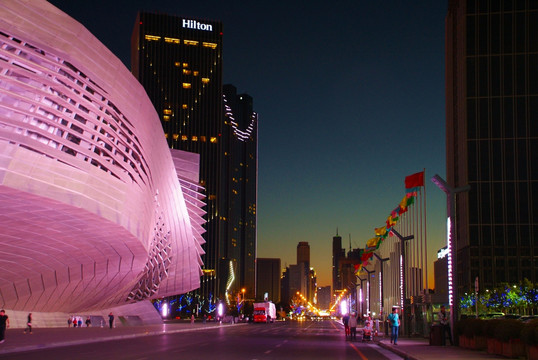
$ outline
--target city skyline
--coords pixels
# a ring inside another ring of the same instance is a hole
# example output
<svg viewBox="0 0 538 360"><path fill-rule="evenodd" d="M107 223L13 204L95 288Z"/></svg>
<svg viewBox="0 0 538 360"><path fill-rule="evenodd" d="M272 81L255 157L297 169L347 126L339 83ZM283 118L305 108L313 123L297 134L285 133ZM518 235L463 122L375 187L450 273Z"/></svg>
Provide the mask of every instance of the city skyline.
<svg viewBox="0 0 538 360"><path fill-rule="evenodd" d="M429 252L429 265L432 270L436 252L445 245L445 196L428 180L435 174L445 177L444 23L447 10L446 1L429 4L403 5L394 1L377 4L350 2L339 8L320 2L311 2L307 9L298 3L280 4L220 3L215 1L193 4L172 5L166 2L149 4L142 1L96 1L88 4L57 0L51 2L83 24L129 67L130 34L138 11L152 11L217 20L223 22L223 83L231 83L252 96L259 119L258 257L280 258L283 266L295 263L296 247L301 240L311 245L311 266L317 270L318 286L331 285L331 245L337 228L347 250L351 236L351 248L363 247L405 194L404 177L426 168Z"/></svg>

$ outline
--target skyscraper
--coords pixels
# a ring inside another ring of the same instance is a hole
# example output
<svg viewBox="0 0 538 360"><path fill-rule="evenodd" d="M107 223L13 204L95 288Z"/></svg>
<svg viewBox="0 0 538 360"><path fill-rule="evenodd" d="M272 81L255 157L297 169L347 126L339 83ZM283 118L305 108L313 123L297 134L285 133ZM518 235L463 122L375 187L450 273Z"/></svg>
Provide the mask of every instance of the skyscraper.
<svg viewBox="0 0 538 360"><path fill-rule="evenodd" d="M310 260L310 247L308 243L309 242L299 242L297 246L297 264L304 263L306 263L309 268Z"/></svg>
<svg viewBox="0 0 538 360"><path fill-rule="evenodd" d="M342 238L338 234L338 229L336 234L333 238L332 257L333 266L332 264L332 288L333 292L337 290L343 290L342 281L340 266L340 260L345 258L345 251L342 247Z"/></svg>
<svg viewBox="0 0 538 360"><path fill-rule="evenodd" d="M142 12L138 14L132 37L132 70L146 90L159 114L168 143L171 148L200 153L200 185L206 188L207 216L203 261L200 295L209 299L222 298L226 293L231 296L242 288L246 290L245 296L253 298L255 289L256 226L257 170L257 114L252 111L252 98L246 94L237 95L234 86L222 86L222 26L219 22Z"/></svg>
<svg viewBox="0 0 538 360"><path fill-rule="evenodd" d="M221 250L221 264L234 263L237 268L237 280L230 289L245 288L247 298L255 298L255 283L256 271L255 267L257 236L257 217L256 213L257 199L257 141L258 115L253 110L253 98L247 94L237 94L236 88L232 85L224 85L223 90L224 115L223 134L221 138L221 145L223 158L221 176L221 195L218 200L220 228ZM221 283L221 294L226 290Z"/></svg>
<svg viewBox="0 0 538 360"><path fill-rule="evenodd" d="M538 234L538 106L538 7L535 2L519 1L475 1L453 0L449 4L446 26L446 50L447 182L454 187L470 185L471 191L457 195L455 228L459 293L473 289L475 276L479 276L480 288L488 288L504 282L514 284L526 278L534 282L538 281L536 238Z"/></svg>

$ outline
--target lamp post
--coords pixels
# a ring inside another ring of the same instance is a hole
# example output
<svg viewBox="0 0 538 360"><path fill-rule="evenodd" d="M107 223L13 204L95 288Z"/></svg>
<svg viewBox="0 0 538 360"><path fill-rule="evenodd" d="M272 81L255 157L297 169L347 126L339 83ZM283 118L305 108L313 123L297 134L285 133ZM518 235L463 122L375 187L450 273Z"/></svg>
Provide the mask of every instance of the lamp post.
<svg viewBox="0 0 538 360"><path fill-rule="evenodd" d="M449 252L448 253L448 266L449 296L451 331L452 339L455 339L454 335L455 323L458 318L459 306L459 300L457 284L457 273L455 269L457 265L457 239L455 229L455 213L456 215L455 206L456 194L462 192L470 191L470 186L468 185L461 187L453 188L444 180L440 176L436 174L430 180L443 191L447 196L447 213L448 217L447 222L447 244Z"/></svg>
<svg viewBox="0 0 538 360"><path fill-rule="evenodd" d="M366 307L367 305L366 311L366 315L370 315L370 311L371 293L371 288L370 284L371 274L374 273L375 270L370 271L365 267L364 267L361 269L367 272L367 292Z"/></svg>
<svg viewBox="0 0 538 360"><path fill-rule="evenodd" d="M394 229L390 231L399 238L400 242L400 292L401 318L400 322L405 324L405 309L404 304L405 300L406 278L406 265L405 260L406 256L405 247L405 242L414 239L414 235L411 235L404 237L400 234ZM400 328L405 329L403 326L402 324Z"/></svg>
<svg viewBox="0 0 538 360"><path fill-rule="evenodd" d="M376 258L380 261L381 265L380 272L380 298L381 296L380 303L380 316L383 317L384 303L384 279L383 275L384 263L389 260L391 259L389 258L381 258L378 254L374 253L373 253Z"/></svg>
<svg viewBox="0 0 538 360"><path fill-rule="evenodd" d="M359 276L357 276L357 279L360 280L360 292L361 290L360 297L360 311L361 317L362 319L362 315L364 312L363 305L364 301L363 290L363 281L365 281L368 279L363 279ZM357 311L359 311L358 308Z"/></svg>

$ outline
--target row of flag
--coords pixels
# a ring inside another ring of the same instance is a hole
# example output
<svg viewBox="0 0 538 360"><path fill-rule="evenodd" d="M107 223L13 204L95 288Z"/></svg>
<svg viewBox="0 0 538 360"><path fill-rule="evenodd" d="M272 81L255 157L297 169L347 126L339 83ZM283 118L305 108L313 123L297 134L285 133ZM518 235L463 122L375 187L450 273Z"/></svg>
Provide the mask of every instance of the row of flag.
<svg viewBox="0 0 538 360"><path fill-rule="evenodd" d="M354 265L356 276L360 273L363 268L370 264L370 261L373 257L375 251L379 248L381 244L388 236L392 236L391 230L398 222L401 216L408 211L409 206L413 204L421 187L424 186L424 171L405 177L405 184L406 194L395 209L391 211L384 226L375 229L375 237L374 237L367 241L365 248L360 250L360 262Z"/></svg>

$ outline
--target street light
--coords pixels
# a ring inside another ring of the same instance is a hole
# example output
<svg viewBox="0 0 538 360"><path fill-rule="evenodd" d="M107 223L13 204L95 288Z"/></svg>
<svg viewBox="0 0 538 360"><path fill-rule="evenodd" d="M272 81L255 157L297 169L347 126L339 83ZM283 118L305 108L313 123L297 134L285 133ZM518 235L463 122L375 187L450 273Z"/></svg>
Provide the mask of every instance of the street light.
<svg viewBox="0 0 538 360"><path fill-rule="evenodd" d="M381 262L380 280L380 298L381 296L380 303L380 316L383 316L384 304L384 291L383 287L384 277L383 279L384 263L389 260L391 259L389 258L381 258L377 253L373 253L376 258Z"/></svg>
<svg viewBox="0 0 538 360"><path fill-rule="evenodd" d="M448 258L448 273L449 299L451 328L451 333L452 339L455 339L454 335L455 331L455 322L458 317L459 305L459 301L457 289L457 278L455 268L457 264L457 239L455 229L455 202L457 193L469 191L471 189L469 185L461 187L453 188L444 180L440 176L436 174L430 180L443 191L447 196L447 212L448 216L447 223L447 236ZM453 295L455 291L456 296Z"/></svg>

